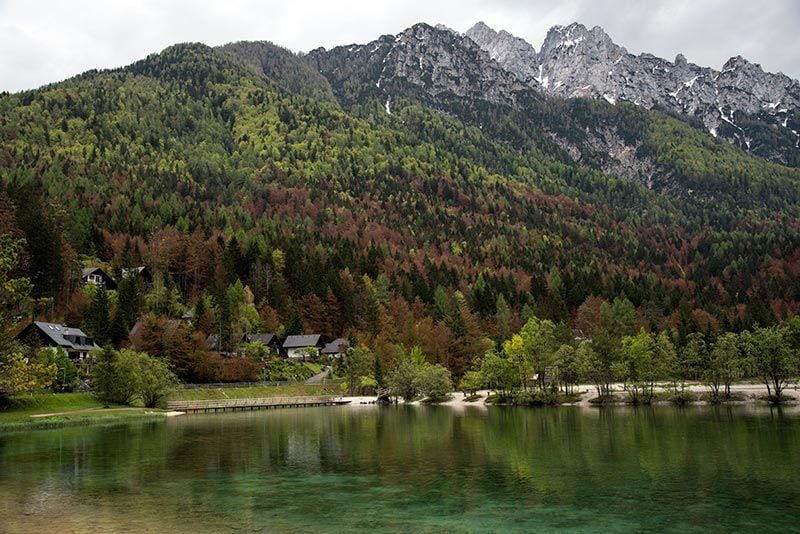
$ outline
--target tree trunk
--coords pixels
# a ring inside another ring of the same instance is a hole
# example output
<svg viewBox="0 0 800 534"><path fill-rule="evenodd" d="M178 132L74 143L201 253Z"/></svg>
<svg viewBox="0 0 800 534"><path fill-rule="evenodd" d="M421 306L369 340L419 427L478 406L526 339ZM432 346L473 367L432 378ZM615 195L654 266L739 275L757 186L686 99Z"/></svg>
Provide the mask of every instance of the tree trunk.
<svg viewBox="0 0 800 534"><path fill-rule="evenodd" d="M777 403L781 401L781 396L783 388L782 379L782 378L777 376L773 378L774 382L774 389Z"/></svg>

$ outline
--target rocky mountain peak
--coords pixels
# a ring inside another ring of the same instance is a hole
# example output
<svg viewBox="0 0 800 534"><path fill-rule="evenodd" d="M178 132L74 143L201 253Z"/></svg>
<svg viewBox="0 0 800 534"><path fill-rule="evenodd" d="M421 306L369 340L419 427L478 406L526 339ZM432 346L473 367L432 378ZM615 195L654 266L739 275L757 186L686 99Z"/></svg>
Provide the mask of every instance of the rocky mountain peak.
<svg viewBox="0 0 800 534"><path fill-rule="evenodd" d="M487 51L490 57L515 75L522 81L531 85L537 85L536 79L538 71L538 62L536 49L523 39L514 36L504 30L497 32L481 21L467 31L465 35L483 49ZM513 68L508 67L513 64Z"/></svg>
<svg viewBox="0 0 800 534"><path fill-rule="evenodd" d="M370 91L379 95L389 114L394 96L401 89L394 85L398 83L410 84L429 96L450 95L507 104L515 101L517 92L531 90L528 86L490 57L490 53L486 51L473 40L448 28L419 23L393 36L385 36L368 44L334 48L330 51L312 51L309 55L319 71L335 83L353 84L355 80L366 81Z"/></svg>
<svg viewBox="0 0 800 534"><path fill-rule="evenodd" d="M748 60L739 55L736 56L732 57L723 65L722 71L730 70L747 67L747 66L752 65Z"/></svg>
<svg viewBox="0 0 800 534"><path fill-rule="evenodd" d="M566 26L555 26L549 30L541 49L540 55L547 56L557 53L572 52L583 49L606 49L621 48L614 44L612 40L601 27L596 26L589 30L583 25L577 22Z"/></svg>
<svg viewBox="0 0 800 534"><path fill-rule="evenodd" d="M738 56L730 58L720 71L690 63L679 53L673 62L645 53L638 55L629 54L625 48L614 43L601 27L589 29L577 22L566 26L555 26L549 30L539 52L520 39L504 32L498 32L480 22L466 34L501 65L530 87L558 96L602 98L612 104L625 100L648 108L659 107L700 120L711 134L725 137L745 150L762 150L751 142L764 127L778 126L775 136L783 147L779 153L772 149L760 154L782 162L797 160L800 146L800 83L783 75L764 72L759 65Z"/></svg>

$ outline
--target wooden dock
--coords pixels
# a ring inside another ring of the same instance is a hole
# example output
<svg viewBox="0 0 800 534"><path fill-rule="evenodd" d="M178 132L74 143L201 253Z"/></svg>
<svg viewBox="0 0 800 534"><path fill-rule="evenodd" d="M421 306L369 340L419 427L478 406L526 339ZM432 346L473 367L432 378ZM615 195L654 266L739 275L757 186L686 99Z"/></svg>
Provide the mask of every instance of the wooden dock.
<svg viewBox="0 0 800 534"><path fill-rule="evenodd" d="M309 407L322 406L333 406L349 404L350 400L344 400L340 397L324 396L310 396L308 397L281 397L257 398L203 400L169 401L166 407L171 411L178 411L186 413L203 413L237 411L247 411L278 408Z"/></svg>

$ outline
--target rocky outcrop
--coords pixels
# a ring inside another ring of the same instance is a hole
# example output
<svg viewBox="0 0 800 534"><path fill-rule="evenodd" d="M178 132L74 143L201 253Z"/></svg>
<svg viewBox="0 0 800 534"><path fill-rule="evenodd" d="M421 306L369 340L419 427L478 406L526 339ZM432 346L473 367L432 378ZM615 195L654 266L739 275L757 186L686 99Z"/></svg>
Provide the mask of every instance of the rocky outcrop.
<svg viewBox="0 0 800 534"><path fill-rule="evenodd" d="M527 92L531 90L513 74L491 59L490 55L473 41L445 27L435 27L425 24L418 24L394 36L384 36L368 44L337 47L331 50L317 49L309 52L309 58L324 75L335 85L352 85L358 82L374 88L385 95L387 112L391 111L392 84L400 81L412 85L431 97L450 95L461 98L485 100L493 103L512 104L517 101L518 92Z"/></svg>
<svg viewBox="0 0 800 534"><path fill-rule="evenodd" d="M480 21L468 31L466 35L484 49L492 59L518 76L520 80L530 85L537 86L539 60L535 48L525 40L514 36L504 30L497 32ZM507 68L510 65L514 65L514 69Z"/></svg>

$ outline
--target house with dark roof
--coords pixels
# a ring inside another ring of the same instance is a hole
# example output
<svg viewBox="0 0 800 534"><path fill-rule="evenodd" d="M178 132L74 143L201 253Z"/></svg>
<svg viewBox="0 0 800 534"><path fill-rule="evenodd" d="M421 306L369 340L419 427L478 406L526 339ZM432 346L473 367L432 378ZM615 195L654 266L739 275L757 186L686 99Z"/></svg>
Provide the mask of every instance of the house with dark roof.
<svg viewBox="0 0 800 534"><path fill-rule="evenodd" d="M112 290L118 288L116 283L101 267L91 267L82 269L81 279L84 284L90 284Z"/></svg>
<svg viewBox="0 0 800 534"><path fill-rule="evenodd" d="M125 279L130 278L135 276L139 276L146 285L150 286L153 282L153 278L151 270L148 266L135 266L137 267L123 268L121 270L121 276Z"/></svg>
<svg viewBox="0 0 800 534"><path fill-rule="evenodd" d="M275 333L255 333L246 335L246 341L251 343L256 342L262 343L269 348L270 352L276 354L280 353L281 348L281 344Z"/></svg>
<svg viewBox="0 0 800 534"><path fill-rule="evenodd" d="M90 351L98 347L92 338L79 329L59 324L39 321L33 321L15 337L24 343L37 347L59 347L65 350L69 357L75 362L79 362L87 358Z"/></svg>
<svg viewBox="0 0 800 534"><path fill-rule="evenodd" d="M326 344L324 348L320 352L320 354L330 357L334 358L342 356L349 346L348 340L344 338L338 338L330 343Z"/></svg>
<svg viewBox="0 0 800 534"><path fill-rule="evenodd" d="M322 336L318 334L305 334L303 335L293 335L287 336L282 345L282 350L286 357L291 360L300 360L304 361L312 354L319 351L325 347L325 343Z"/></svg>

